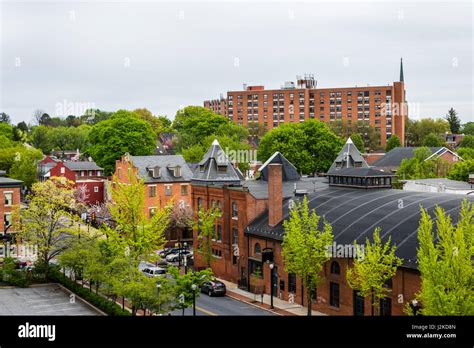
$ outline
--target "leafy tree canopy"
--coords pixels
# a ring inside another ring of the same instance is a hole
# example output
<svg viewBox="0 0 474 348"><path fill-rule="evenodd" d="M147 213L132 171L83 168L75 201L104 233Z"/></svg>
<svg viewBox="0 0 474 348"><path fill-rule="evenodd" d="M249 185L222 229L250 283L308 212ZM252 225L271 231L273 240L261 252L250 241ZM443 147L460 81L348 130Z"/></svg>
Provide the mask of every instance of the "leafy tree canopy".
<svg viewBox="0 0 474 348"><path fill-rule="evenodd" d="M462 132L466 135L470 135L474 136L474 122L468 122L463 126L463 130Z"/></svg>
<svg viewBox="0 0 474 348"><path fill-rule="evenodd" d="M459 146L461 148L469 148L474 149L474 136L472 135L466 135L460 143Z"/></svg>
<svg viewBox="0 0 474 348"><path fill-rule="evenodd" d="M399 137L395 134L394 134L387 140L385 152L388 152L393 149L397 147L401 147L402 145Z"/></svg>
<svg viewBox="0 0 474 348"><path fill-rule="evenodd" d="M457 112L452 108L451 107L446 116L445 119L448 121L451 133L453 134L457 134L460 132L461 126L461 121L459 117L457 116Z"/></svg>
<svg viewBox="0 0 474 348"><path fill-rule="evenodd" d="M96 163L104 168L106 174L110 174L114 172L115 166L115 161L120 158L123 154L128 153L132 155L151 155L156 146L156 136L151 127L147 122L140 119L135 113L124 110L119 110L113 114L110 118L93 126L89 134L89 138L90 146L87 152L95 159Z"/></svg>
<svg viewBox="0 0 474 348"><path fill-rule="evenodd" d="M438 135L442 135L449 131L449 124L446 120L440 119L434 120L430 118L425 118L420 120L416 120L408 119L405 128L406 135L406 139L408 146L422 146L424 138L431 133Z"/></svg>
<svg viewBox="0 0 474 348"><path fill-rule="evenodd" d="M439 135L432 133L428 133L423 140L423 146L430 147L439 147L443 146L445 142L443 138Z"/></svg>
<svg viewBox="0 0 474 348"><path fill-rule="evenodd" d="M291 163L295 165L299 172L310 174L317 172L326 171L330 166L343 146L343 140L333 133L325 123L318 121L311 120L300 123L292 123L283 125L273 129L266 134L262 139L258 151L258 159L265 162L274 152L278 151L282 153Z"/></svg>

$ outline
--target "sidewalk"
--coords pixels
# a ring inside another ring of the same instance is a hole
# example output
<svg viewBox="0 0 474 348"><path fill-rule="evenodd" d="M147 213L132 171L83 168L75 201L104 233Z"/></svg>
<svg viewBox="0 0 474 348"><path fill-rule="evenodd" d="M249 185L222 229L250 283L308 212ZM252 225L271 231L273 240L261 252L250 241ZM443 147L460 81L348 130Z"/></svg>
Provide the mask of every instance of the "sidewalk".
<svg viewBox="0 0 474 348"><path fill-rule="evenodd" d="M238 288L237 284L218 278L221 281L226 285L227 292L227 296L243 302L245 302L272 312L279 315L288 316L307 316L307 307L294 303L282 300L274 296L273 301L274 309L270 309L270 301L271 303L270 295L264 294L262 303L261 295L252 293ZM313 310L312 311L312 316L324 316L326 314Z"/></svg>

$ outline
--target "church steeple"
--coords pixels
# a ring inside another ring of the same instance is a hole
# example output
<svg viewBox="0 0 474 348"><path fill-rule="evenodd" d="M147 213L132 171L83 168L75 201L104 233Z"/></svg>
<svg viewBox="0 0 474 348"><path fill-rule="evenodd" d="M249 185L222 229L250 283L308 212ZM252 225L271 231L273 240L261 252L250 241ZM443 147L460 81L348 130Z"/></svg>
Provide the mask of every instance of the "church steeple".
<svg viewBox="0 0 474 348"><path fill-rule="evenodd" d="M403 66L403 61L401 57L400 64L400 77L399 81L402 82L404 81Z"/></svg>

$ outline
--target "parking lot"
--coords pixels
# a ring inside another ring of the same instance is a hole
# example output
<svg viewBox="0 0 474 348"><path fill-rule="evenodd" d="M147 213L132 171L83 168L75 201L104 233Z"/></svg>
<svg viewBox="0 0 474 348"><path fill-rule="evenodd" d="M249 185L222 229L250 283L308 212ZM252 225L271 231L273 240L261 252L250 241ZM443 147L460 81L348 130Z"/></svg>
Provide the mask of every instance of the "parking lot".
<svg viewBox="0 0 474 348"><path fill-rule="evenodd" d="M44 315L48 316L61 315L73 316L90 315L102 315L88 305L76 298L73 304L71 303L69 294L59 286L55 284L47 284L28 288L0 288L0 315Z"/></svg>

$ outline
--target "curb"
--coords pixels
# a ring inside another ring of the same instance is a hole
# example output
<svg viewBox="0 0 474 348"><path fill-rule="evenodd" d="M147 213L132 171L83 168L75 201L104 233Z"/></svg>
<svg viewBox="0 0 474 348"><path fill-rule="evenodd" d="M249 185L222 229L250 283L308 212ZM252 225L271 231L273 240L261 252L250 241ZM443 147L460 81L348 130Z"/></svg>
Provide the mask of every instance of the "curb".
<svg viewBox="0 0 474 348"><path fill-rule="evenodd" d="M276 311L269 309L266 308L254 303L246 301L242 299L237 297L232 291L228 290L226 296L233 299L243 303L245 303L255 307L266 311L280 316L284 316L284 314L276 312ZM283 311L285 310L277 309Z"/></svg>
<svg viewBox="0 0 474 348"><path fill-rule="evenodd" d="M90 307L103 316L107 316L107 314L96 307L87 301L82 298L78 295L65 287L62 284L58 283L50 283L53 284L58 285L62 290L70 294L72 294L78 299L82 302Z"/></svg>

